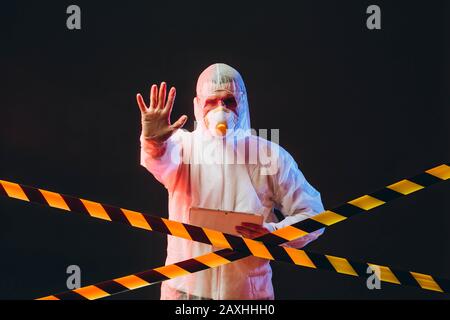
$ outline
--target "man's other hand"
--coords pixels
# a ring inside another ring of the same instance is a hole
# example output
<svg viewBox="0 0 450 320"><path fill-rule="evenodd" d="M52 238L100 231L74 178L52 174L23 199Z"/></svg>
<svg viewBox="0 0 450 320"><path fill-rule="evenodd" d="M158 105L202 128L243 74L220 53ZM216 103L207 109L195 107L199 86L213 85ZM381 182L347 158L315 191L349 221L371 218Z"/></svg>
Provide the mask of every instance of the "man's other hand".
<svg viewBox="0 0 450 320"><path fill-rule="evenodd" d="M248 238L252 239L261 236L270 232L268 229L261 225L256 224L247 222L243 222L240 226L236 226L235 228L237 232L246 238Z"/></svg>

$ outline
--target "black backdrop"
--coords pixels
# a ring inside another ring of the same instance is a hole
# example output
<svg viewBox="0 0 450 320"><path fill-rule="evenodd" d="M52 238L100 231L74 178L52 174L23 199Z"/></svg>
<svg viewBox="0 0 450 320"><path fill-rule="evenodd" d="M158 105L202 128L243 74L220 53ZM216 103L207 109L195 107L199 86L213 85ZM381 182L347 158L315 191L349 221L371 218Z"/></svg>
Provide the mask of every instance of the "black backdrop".
<svg viewBox="0 0 450 320"><path fill-rule="evenodd" d="M203 69L214 62L226 62L240 71L247 83L253 128L280 128L280 142L294 157L310 182L321 192L325 206L329 207L449 160L449 39L449 5L443 1L337 1L311 0L249 4L238 1L197 3L193 2L91 2L72 1L2 4L0 62L1 126L0 178L166 216L167 198L165 189L139 165L139 113L135 101L135 92L147 92L153 82L166 81L178 89L173 118L185 113L190 117L186 128L193 128L192 100L196 78ZM82 286L162 265L165 258L165 236L81 217L9 199L0 199L0 299L33 298L66 290L66 266L76 264L82 269ZM308 248L316 251L450 277L448 185L442 184L334 227ZM449 296L406 287L384 284L381 290L368 291L363 281L326 272L300 269L290 265L273 263L276 299L365 298L369 299L444 298ZM82 31L66 30L66 6L77 3L82 9ZM367 5L378 4L382 11L382 30L370 31L365 27ZM113 299L159 299L159 284L117 296Z"/></svg>

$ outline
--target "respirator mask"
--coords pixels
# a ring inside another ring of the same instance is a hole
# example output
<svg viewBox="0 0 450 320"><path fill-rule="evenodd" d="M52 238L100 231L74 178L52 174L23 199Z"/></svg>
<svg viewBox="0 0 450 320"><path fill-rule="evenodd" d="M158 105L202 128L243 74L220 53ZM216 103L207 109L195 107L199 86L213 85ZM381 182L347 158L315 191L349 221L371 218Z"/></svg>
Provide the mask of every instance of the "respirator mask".
<svg viewBox="0 0 450 320"><path fill-rule="evenodd" d="M213 137L225 137L227 134L227 130L233 130L237 122L237 115L233 112L222 107L217 107L207 113L205 120L208 130Z"/></svg>

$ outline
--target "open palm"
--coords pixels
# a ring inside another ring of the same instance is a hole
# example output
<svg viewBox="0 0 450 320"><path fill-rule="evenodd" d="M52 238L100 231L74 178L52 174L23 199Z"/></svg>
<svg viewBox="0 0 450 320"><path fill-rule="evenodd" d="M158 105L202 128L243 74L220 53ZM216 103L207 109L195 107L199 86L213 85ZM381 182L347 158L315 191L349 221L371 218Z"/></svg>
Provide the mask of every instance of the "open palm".
<svg viewBox="0 0 450 320"><path fill-rule="evenodd" d="M171 124L170 120L170 116L173 106L176 94L176 90L173 86L169 92L166 103L166 96L167 86L165 82L162 82L158 91L158 86L154 84L150 90L150 105L147 107L141 94L139 92L136 96L137 101L141 114L142 130L144 138L150 140L160 143L166 141L175 131L183 126L187 119L186 115L181 116L177 121Z"/></svg>

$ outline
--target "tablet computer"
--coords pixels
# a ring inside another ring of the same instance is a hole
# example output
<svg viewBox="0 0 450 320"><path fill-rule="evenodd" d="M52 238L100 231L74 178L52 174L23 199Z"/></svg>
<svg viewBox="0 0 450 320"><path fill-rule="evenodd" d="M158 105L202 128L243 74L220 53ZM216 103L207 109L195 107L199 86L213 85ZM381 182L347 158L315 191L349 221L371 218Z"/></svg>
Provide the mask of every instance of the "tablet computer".
<svg viewBox="0 0 450 320"><path fill-rule="evenodd" d="M239 226L244 222L248 222L257 224L262 225L264 216L248 213L237 212L229 211L225 211L209 209L202 208L192 207L189 214L189 223L193 225L210 229L215 230L234 235L240 236L240 234L235 230L235 226Z"/></svg>

